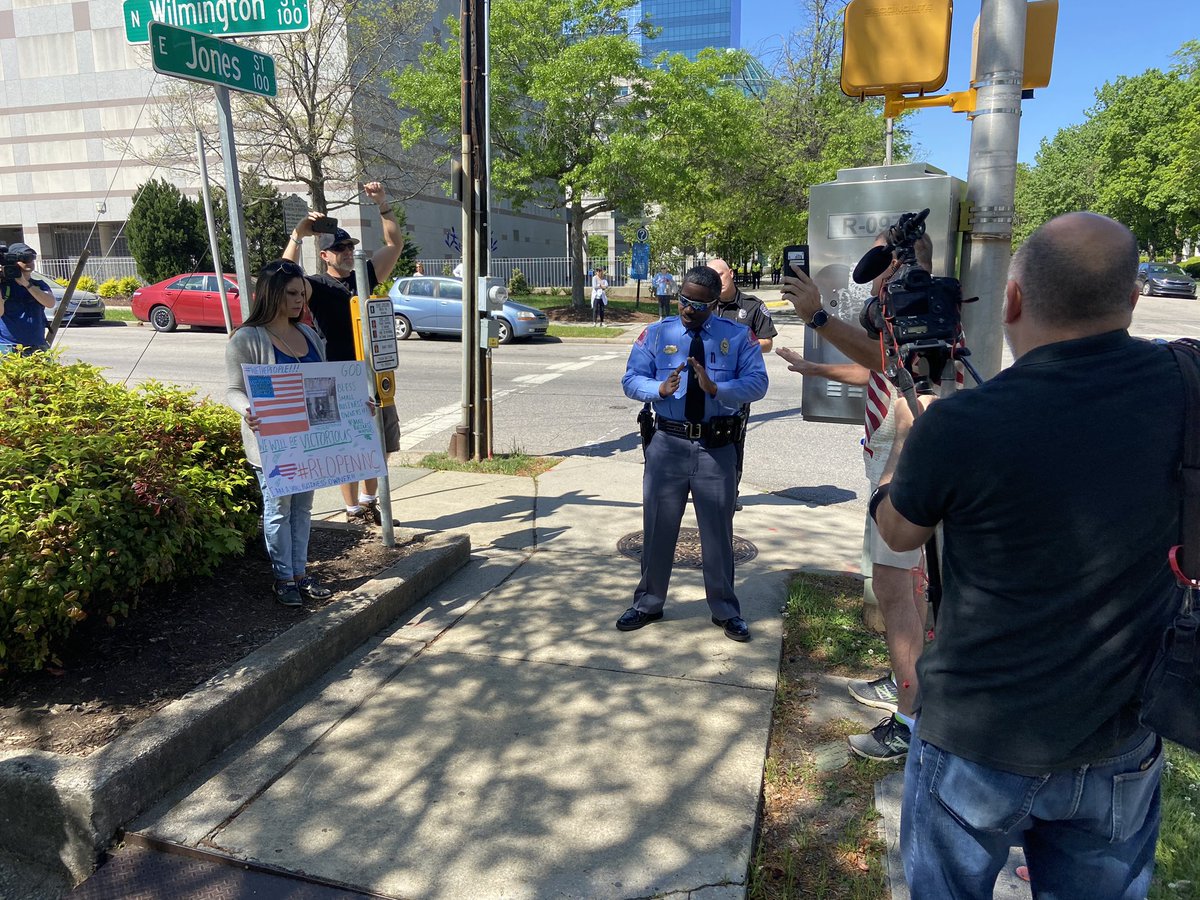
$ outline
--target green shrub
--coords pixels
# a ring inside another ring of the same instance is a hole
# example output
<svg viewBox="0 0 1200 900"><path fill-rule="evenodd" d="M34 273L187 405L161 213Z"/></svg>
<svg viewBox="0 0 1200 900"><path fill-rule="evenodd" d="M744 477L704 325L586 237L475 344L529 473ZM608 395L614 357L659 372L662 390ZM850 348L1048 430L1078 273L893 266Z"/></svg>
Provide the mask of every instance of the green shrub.
<svg viewBox="0 0 1200 900"><path fill-rule="evenodd" d="M40 669L77 623L90 616L113 620L128 613L145 585L212 570L223 557L241 553L257 526L261 498L253 475L243 458L237 415L230 409L153 382L132 390L105 381L98 368L81 363L61 365L54 354L0 356L0 672Z"/></svg>
<svg viewBox="0 0 1200 900"><path fill-rule="evenodd" d="M117 279L109 279L100 284L96 292L103 298L110 299L117 297L121 294L120 285Z"/></svg>
<svg viewBox="0 0 1200 900"><path fill-rule="evenodd" d="M94 277L87 275L82 275L77 282L76 289L82 291L97 292L99 285L97 281Z"/></svg>
<svg viewBox="0 0 1200 900"><path fill-rule="evenodd" d="M54 280L60 287L65 287L69 284L69 280L65 278L55 278Z"/></svg>
<svg viewBox="0 0 1200 900"><path fill-rule="evenodd" d="M127 276L117 280L120 295L127 297L131 295L142 286L142 282L137 278L133 276Z"/></svg>
<svg viewBox="0 0 1200 900"><path fill-rule="evenodd" d="M1200 279L1200 256L1185 259L1180 265L1188 274L1194 278Z"/></svg>
<svg viewBox="0 0 1200 900"><path fill-rule="evenodd" d="M528 295L531 291L524 275L519 268L513 268L508 285L508 291L510 295Z"/></svg>

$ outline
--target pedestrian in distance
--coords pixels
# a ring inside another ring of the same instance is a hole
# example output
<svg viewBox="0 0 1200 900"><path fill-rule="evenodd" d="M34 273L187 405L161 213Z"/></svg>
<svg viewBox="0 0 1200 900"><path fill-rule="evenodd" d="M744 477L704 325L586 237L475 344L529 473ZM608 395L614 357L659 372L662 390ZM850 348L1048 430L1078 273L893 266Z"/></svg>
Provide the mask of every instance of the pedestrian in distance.
<svg viewBox="0 0 1200 900"><path fill-rule="evenodd" d="M686 272L680 287L679 314L650 325L640 335L630 353L622 385L627 398L654 405L654 432L645 448L643 487L643 546L640 581L634 592L634 604L616 621L617 630L632 631L663 618L683 511L691 494L700 531L705 593L712 619L732 641L747 641L751 635L734 589L733 506L736 496L736 450L741 406L765 396L768 381L762 353L748 329L712 314L721 294L721 279L713 269L701 265Z"/></svg>
<svg viewBox="0 0 1200 900"><path fill-rule="evenodd" d="M885 541L898 551L921 547L941 525L943 592L933 639L920 658L921 700L905 771L900 840L906 878L914 897L989 898L1012 845L1023 845L1033 896L1070 900L1142 900L1150 889L1160 818L1161 738L1138 722L1141 693L1161 636L1177 611L1167 553L1180 536L1183 379L1170 349L1128 334L1136 302L1137 241L1124 225L1093 213L1071 213L1049 221L1026 239L1012 260L1001 315L1015 363L983 385L934 402L914 423L903 403L893 451L869 506Z"/></svg>
<svg viewBox="0 0 1200 900"><path fill-rule="evenodd" d="M669 272L666 266L661 266L653 281L653 285L658 303L660 320L668 317L671 313L671 301L676 287L674 278Z"/></svg>
<svg viewBox="0 0 1200 900"><path fill-rule="evenodd" d="M597 267L592 278L591 298L593 318L593 325L604 326L605 310L608 303L607 291L609 284L605 276L605 268Z"/></svg>
<svg viewBox="0 0 1200 900"><path fill-rule="evenodd" d="M32 277L37 253L25 243L17 242L8 247L8 254L17 260L11 266L7 265L0 278L0 355L15 352L26 354L48 349L47 326L44 309L54 309L55 301L51 287L44 281Z"/></svg>
<svg viewBox="0 0 1200 900"><path fill-rule="evenodd" d="M364 194L378 206L385 243L373 252L366 262L368 282L365 292L360 292L356 279L353 252L359 241L342 228L316 235L322 272L308 277L310 288L309 308L317 325L327 341L328 360L333 361L356 360L357 354L354 338L355 324L352 320L350 298L357 294L364 303L382 279L390 275L403 249L404 239L383 185L379 182L369 182L363 186ZM377 497L378 479L366 479L360 491L358 481L341 485L347 522L359 525L379 525L382 521ZM303 240L314 234L313 224L325 218L324 213L312 212L297 224L282 255L293 263L299 260ZM399 449L399 423L395 405L383 406L385 451L391 454Z"/></svg>
<svg viewBox="0 0 1200 900"><path fill-rule="evenodd" d="M265 265L258 277L249 315L226 344L226 403L242 416L241 430L245 456L255 471L263 494L263 534L274 577L271 596L286 607L301 607L304 600L325 600L333 593L306 572L314 491L307 491L280 497L270 497L262 467L257 436L260 421L251 408L242 368L243 364L271 365L325 361L325 342L317 332L300 321L304 313L307 290L302 268L290 260L279 260Z"/></svg>
<svg viewBox="0 0 1200 900"><path fill-rule="evenodd" d="M720 301L715 308L716 315L749 327L752 336L764 354L771 351L774 338L778 333L764 302L752 295L743 293L736 285L733 271L725 260L716 257L707 264L720 276L722 288ZM745 440L749 417L750 407L747 403L742 411L743 425L737 447L737 482L740 487L744 463ZM735 510L742 510L740 495L735 501Z"/></svg>

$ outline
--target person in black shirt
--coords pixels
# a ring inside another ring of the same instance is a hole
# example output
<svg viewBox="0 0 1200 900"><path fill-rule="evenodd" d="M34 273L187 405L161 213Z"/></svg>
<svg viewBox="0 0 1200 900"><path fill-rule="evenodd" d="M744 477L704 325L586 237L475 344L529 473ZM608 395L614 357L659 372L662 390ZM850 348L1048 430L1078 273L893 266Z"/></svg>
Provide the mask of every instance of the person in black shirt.
<svg viewBox="0 0 1200 900"><path fill-rule="evenodd" d="M316 275L307 276L310 288L309 307L314 319L326 339L327 359L331 361L354 360L356 356L350 298L358 294L352 249L360 242L343 229L339 228L332 233L317 234L317 248L324 271ZM403 249L404 238L383 186L378 181L364 184L364 193L379 207L385 243L373 253L366 263L368 282L367 295L384 279L390 275ZM366 479L360 493L358 482L349 482L341 486L348 522L359 524L381 523L377 497L378 479ZM313 234L312 223L326 217L322 213L313 212L297 224L282 254L283 258L298 262L303 240ZM383 407L385 447L389 453L399 449L399 426L394 404Z"/></svg>
<svg viewBox="0 0 1200 900"><path fill-rule="evenodd" d="M770 352L773 346L773 339L778 333L765 304L757 297L744 293L736 286L733 272L727 262L719 258L713 258L707 265L719 274L722 286L721 297L713 314L747 326L764 354ZM743 471L745 439L747 428L745 423L736 446L737 452L736 476L739 487ZM742 408L743 422L748 423L749 403ZM740 497L735 500L735 511L743 509Z"/></svg>

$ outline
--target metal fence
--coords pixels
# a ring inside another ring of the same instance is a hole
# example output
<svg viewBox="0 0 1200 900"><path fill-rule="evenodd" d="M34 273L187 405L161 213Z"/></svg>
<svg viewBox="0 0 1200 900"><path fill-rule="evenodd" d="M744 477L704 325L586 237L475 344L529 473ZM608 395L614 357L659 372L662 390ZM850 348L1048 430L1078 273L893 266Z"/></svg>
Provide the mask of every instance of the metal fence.
<svg viewBox="0 0 1200 900"><path fill-rule="evenodd" d="M90 257L84 266L84 273L102 283L110 279L129 277L138 277L136 262L132 257L113 257ZM36 264L37 270L54 279L69 279L73 273L79 258L49 258L39 257Z"/></svg>
<svg viewBox="0 0 1200 900"><path fill-rule="evenodd" d="M490 274L507 282L511 279L514 270L520 270L531 288L565 288L571 286L570 257L552 258L492 258L490 268ZM611 287L623 287L628 281L628 264L625 260L599 261L605 267L607 279ZM441 258L419 259L425 275L448 275L459 261ZM590 287L592 264L585 264L585 286Z"/></svg>

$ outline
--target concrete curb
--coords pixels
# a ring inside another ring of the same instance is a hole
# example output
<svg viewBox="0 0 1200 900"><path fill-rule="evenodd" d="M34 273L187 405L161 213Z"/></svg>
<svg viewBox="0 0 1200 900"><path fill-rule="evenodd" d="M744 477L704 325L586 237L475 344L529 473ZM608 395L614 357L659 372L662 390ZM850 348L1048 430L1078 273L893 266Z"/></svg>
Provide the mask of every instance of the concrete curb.
<svg viewBox="0 0 1200 900"><path fill-rule="evenodd" d="M306 619L85 759L40 751L0 752L0 859L43 872L48 869L68 884L77 884L92 873L98 852L109 843L117 829L272 713L287 700L467 563L471 544L466 534L424 536L423 546L346 597ZM1 885L21 873L0 872Z"/></svg>

